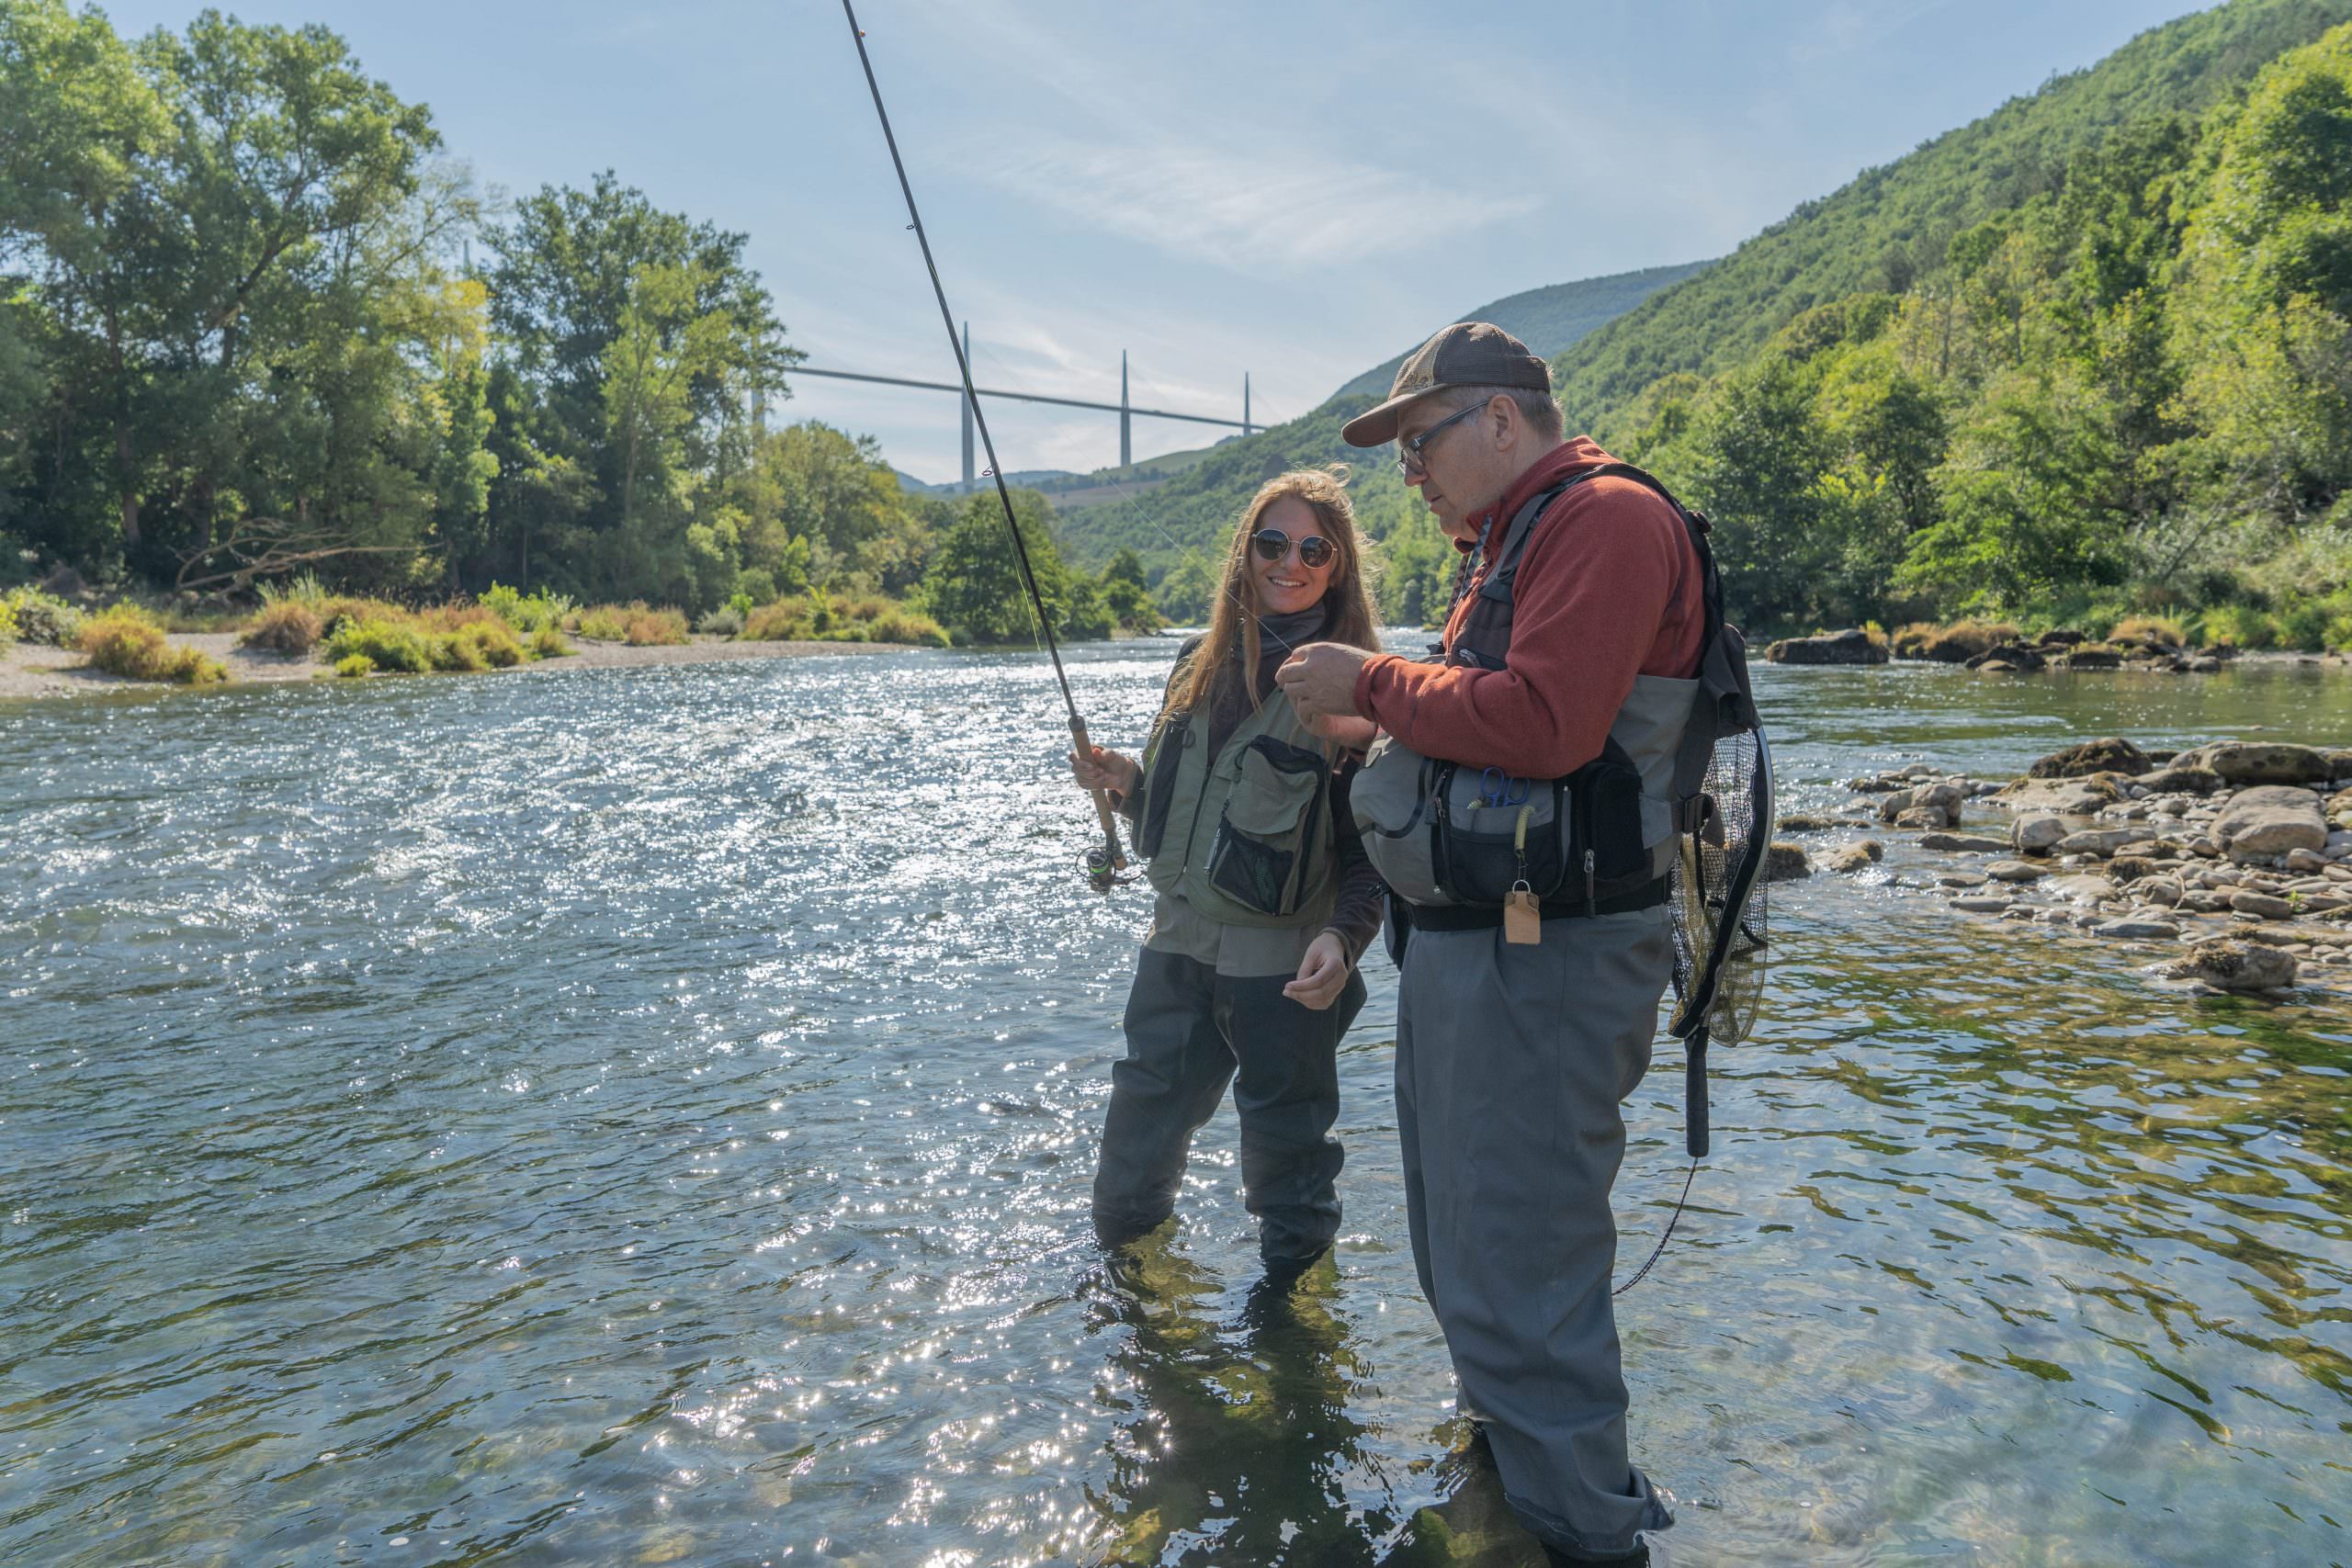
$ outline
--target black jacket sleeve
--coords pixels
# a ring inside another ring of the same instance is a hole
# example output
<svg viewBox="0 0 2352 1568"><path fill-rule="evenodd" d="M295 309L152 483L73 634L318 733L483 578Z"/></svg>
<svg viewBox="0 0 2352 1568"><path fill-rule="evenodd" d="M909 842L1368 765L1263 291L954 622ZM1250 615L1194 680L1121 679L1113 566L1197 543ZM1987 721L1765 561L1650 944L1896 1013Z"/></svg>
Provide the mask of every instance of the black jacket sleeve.
<svg viewBox="0 0 2352 1568"><path fill-rule="evenodd" d="M1351 808L1349 790L1357 765L1351 757L1335 768L1329 795L1333 819L1339 883L1334 912L1325 930L1340 936L1351 964L1357 962L1382 923L1385 887L1364 849Z"/></svg>

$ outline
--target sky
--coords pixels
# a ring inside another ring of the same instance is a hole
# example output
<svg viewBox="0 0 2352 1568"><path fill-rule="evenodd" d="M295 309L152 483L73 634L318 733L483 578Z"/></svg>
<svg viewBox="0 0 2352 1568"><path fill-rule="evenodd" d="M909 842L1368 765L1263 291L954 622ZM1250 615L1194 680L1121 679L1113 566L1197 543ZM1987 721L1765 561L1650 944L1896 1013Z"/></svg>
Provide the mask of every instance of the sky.
<svg viewBox="0 0 2352 1568"><path fill-rule="evenodd" d="M1245 372L1260 424L1307 412L1347 379L1489 299L1543 285L1722 254L1792 209L2196 6L2166 0L1590 0L1451 6L1373 0L1203 0L1148 6L1083 0L865 0L857 13L952 307L971 327L978 384L1116 402L1123 349L1136 404L1238 418ZM324 23L404 99L429 104L449 155L509 197L614 171L661 206L743 233L792 343L815 366L952 382L956 367L838 0L221 0L246 22ZM798 378L775 418L811 418L878 439L891 462L926 481L957 478L961 446L954 395ZM1005 468L1091 469L1118 460L1116 415L996 401L982 405ZM124 34L187 26L194 4L106 5ZM1136 457L1202 445L1211 427L1137 419Z"/></svg>

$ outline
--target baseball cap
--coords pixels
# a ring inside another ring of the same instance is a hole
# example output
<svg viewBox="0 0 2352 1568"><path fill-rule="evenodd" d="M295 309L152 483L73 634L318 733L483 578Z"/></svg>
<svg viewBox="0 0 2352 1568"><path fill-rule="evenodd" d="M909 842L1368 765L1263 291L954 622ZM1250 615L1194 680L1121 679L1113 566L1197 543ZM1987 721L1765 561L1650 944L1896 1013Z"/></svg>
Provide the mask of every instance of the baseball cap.
<svg viewBox="0 0 2352 1568"><path fill-rule="evenodd" d="M1421 397L1449 386L1490 386L1550 392L1548 364L1512 334L1488 322L1460 322L1443 328L1408 355L1396 373L1388 400L1345 423L1340 434L1349 445L1361 447L1377 446L1394 439L1403 408Z"/></svg>

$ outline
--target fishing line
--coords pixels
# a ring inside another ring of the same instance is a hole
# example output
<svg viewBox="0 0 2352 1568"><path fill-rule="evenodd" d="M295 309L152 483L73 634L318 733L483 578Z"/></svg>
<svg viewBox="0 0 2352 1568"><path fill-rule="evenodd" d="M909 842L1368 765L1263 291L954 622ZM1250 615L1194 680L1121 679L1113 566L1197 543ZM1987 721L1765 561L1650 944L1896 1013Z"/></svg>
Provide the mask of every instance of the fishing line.
<svg viewBox="0 0 2352 1568"><path fill-rule="evenodd" d="M1020 571L1068 712L1069 731L1078 755L1091 755L1091 744L1067 677L1048 613L1036 581L985 418L979 407L970 371L892 130L851 0L842 0L843 9L910 215L967 395L967 404L982 442ZM1088 856L1090 883L1101 891L1110 891L1128 864L1105 792L1091 789L1104 842Z"/></svg>

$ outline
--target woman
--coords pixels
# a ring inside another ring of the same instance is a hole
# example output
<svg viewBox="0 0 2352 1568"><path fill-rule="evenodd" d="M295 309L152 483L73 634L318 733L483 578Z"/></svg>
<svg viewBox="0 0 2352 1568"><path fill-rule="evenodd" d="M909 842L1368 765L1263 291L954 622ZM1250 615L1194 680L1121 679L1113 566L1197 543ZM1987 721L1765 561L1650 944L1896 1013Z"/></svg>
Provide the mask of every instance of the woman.
<svg viewBox="0 0 2352 1568"><path fill-rule="evenodd" d="M1151 1230L1171 1214L1191 1138L1235 1083L1246 1204L1260 1224L1261 1253L1272 1266L1301 1267L1329 1248L1341 1216L1334 1185L1344 1154L1329 1132L1338 1113L1336 1044L1365 999L1355 962L1379 925L1382 888L1359 843L1345 794L1352 753L1372 739L1367 722L1309 730L1276 689L1272 673L1293 649L1321 640L1377 649L1374 618L1342 470L1302 469L1270 479L1252 499L1235 534L1207 632L1184 645L1141 762L1100 746L1071 761L1080 784L1111 791L1158 897L1124 1019L1129 1052L1115 1066L1092 1201L1097 1235L1114 1247Z"/></svg>

